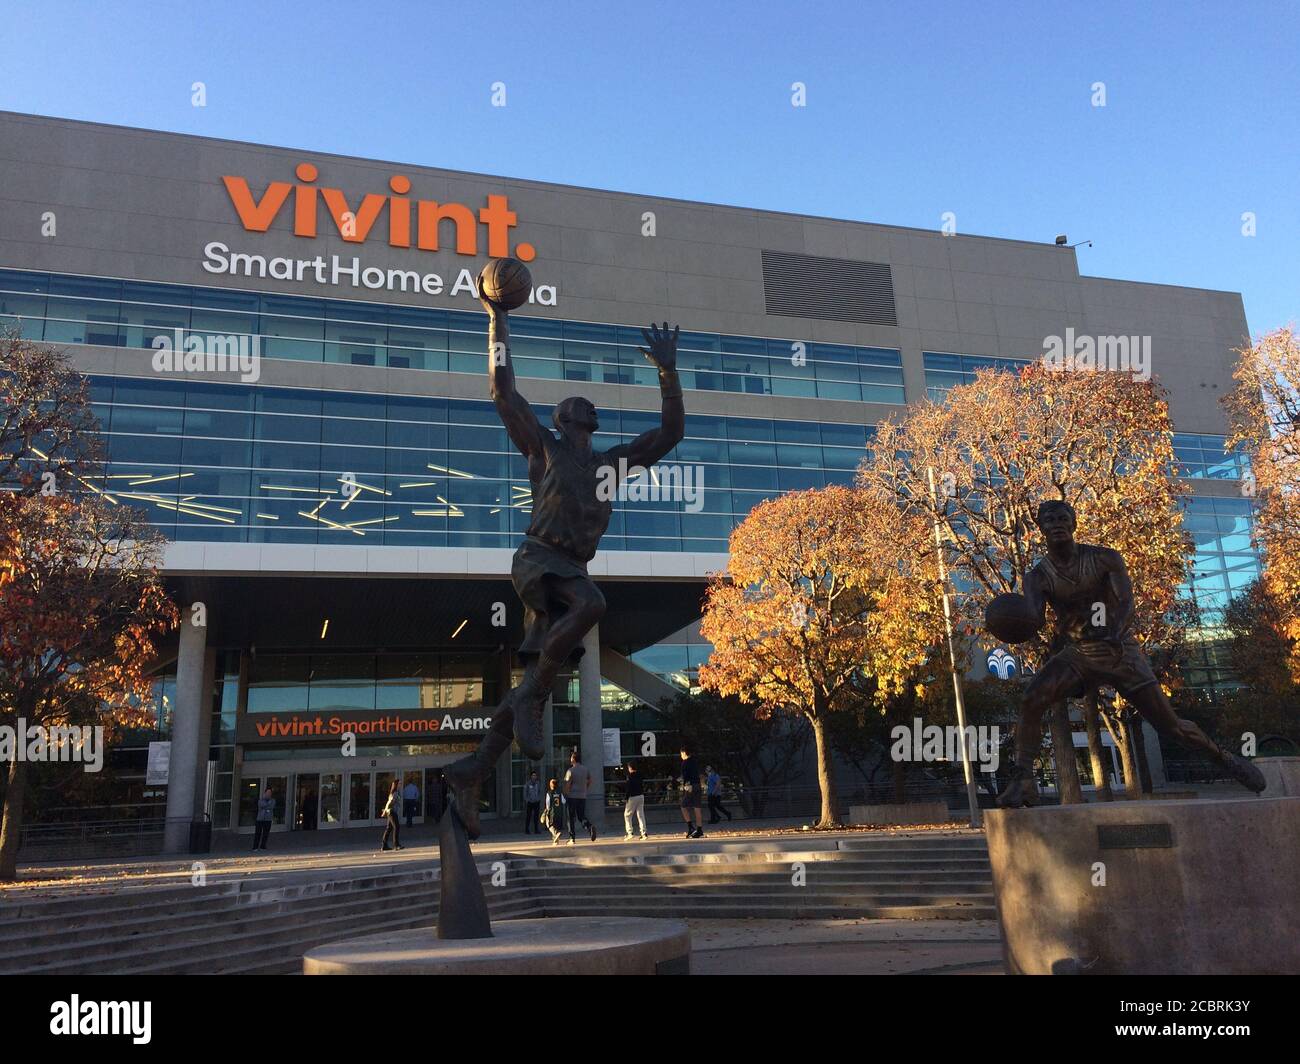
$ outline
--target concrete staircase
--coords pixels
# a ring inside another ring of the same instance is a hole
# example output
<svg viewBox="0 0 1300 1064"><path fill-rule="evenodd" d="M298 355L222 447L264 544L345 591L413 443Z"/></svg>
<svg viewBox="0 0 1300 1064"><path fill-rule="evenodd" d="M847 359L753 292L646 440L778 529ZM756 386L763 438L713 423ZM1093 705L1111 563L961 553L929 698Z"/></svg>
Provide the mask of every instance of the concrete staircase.
<svg viewBox="0 0 1300 1064"><path fill-rule="evenodd" d="M493 886L488 855L478 866L492 919L613 915L716 919L940 918L995 919L986 846L982 835L914 835L744 841L684 840L490 855L505 863L505 884ZM131 887L94 893L71 891L36 897L0 894L0 974L273 974L301 972L301 956L310 948L346 938L430 925L438 918L438 870L435 862L261 873L198 886Z"/></svg>
<svg viewBox="0 0 1300 1064"><path fill-rule="evenodd" d="M613 915L729 919L831 919L836 918L951 919L996 919L986 844L982 836L920 836L843 838L834 849L777 848L631 853L617 856L565 847L552 857L517 857L510 863L511 882L521 882L547 917Z"/></svg>
<svg viewBox="0 0 1300 1064"><path fill-rule="evenodd" d="M369 869L357 875L341 870L286 876L263 876L199 887L185 886L127 890L117 893L0 900L0 974L281 974L301 972L302 953L315 946L362 935L429 925L436 922L439 890L436 864ZM492 920L543 915L522 886L491 887L487 866L480 869Z"/></svg>

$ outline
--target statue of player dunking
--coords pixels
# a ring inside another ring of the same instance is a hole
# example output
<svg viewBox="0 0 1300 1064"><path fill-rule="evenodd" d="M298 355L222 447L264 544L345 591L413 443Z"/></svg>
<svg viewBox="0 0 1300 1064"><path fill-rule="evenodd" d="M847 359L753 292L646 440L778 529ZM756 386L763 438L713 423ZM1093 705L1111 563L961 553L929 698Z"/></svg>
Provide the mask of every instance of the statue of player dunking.
<svg viewBox="0 0 1300 1064"><path fill-rule="evenodd" d="M605 613L605 599L586 571L612 514L612 488L619 472L654 465L684 438L684 406L676 366L678 330L655 326L641 332L647 346L639 350L658 370L662 402L660 427L605 451L592 451L591 440L598 427L596 407L581 396L564 399L555 407L552 419L558 436L542 425L517 389L509 351L508 310L487 297L480 277L480 300L490 315L488 369L492 399L513 443L527 460L532 493L532 521L513 559L511 579L524 608L524 638L518 653L526 671L520 684L505 695L477 752L451 765L445 773L455 792L456 810L470 838L478 838L478 794L481 784L514 737L528 760L544 758L542 713L559 669L582 654L582 639Z"/></svg>
<svg viewBox="0 0 1300 1064"><path fill-rule="evenodd" d="M1027 686L1015 734L1016 755L1011 782L998 798L1001 806L1032 805L1038 796L1032 768L1040 747L1042 717L1047 708L1100 686L1113 686L1162 735L1204 752L1233 779L1252 791L1262 791L1266 784L1261 772L1247 760L1216 745L1194 722L1178 718L1132 633L1133 589L1123 558L1115 549L1075 542L1076 513L1065 501L1049 500L1039 505L1035 519L1046 541L1047 554L1029 573L1022 588L1035 632L1045 624L1045 605L1050 602L1058 620L1052 655Z"/></svg>

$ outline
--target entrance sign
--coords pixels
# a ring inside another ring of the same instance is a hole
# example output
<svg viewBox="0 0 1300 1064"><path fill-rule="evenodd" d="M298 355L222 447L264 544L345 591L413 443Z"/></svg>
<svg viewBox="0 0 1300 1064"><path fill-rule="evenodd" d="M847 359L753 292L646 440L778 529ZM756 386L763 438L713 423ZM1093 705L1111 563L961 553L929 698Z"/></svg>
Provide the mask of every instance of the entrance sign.
<svg viewBox="0 0 1300 1064"><path fill-rule="evenodd" d="M605 766L618 766L622 764L621 757L621 733L619 728L602 728L603 762Z"/></svg>
<svg viewBox="0 0 1300 1064"><path fill-rule="evenodd" d="M147 756L146 785L151 786L169 784L170 741L155 741L149 743Z"/></svg>

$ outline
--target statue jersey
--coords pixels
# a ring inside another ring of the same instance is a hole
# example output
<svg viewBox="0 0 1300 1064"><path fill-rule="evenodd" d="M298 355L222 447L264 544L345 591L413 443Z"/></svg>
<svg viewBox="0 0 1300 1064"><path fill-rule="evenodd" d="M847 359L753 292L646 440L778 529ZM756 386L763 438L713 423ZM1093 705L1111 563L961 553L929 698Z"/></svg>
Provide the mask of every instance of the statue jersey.
<svg viewBox="0 0 1300 1064"><path fill-rule="evenodd" d="M1049 556L1042 559L1035 570L1046 597L1056 613L1057 626L1054 648L1065 644L1100 641L1110 634L1108 621L1116 609L1115 597L1104 561L1102 548L1087 544L1076 544L1076 556L1073 566L1059 567ZM1104 605L1104 612L1098 610L1098 604ZM1130 637L1126 631L1123 635L1126 640ZM1102 622L1094 625L1094 619Z"/></svg>
<svg viewBox="0 0 1300 1064"><path fill-rule="evenodd" d="M585 563L594 556L600 539L609 526L619 455L626 455L627 448L625 444L604 452L591 452L585 456L579 455L565 439L546 432L545 463L541 478L532 481L532 519L526 534L555 548L577 561Z"/></svg>

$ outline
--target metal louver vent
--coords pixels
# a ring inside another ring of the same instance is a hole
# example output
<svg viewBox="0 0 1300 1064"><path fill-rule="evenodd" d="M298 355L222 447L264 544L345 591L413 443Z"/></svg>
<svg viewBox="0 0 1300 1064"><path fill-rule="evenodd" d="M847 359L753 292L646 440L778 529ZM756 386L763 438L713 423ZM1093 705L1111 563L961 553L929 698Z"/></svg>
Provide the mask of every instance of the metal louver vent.
<svg viewBox="0 0 1300 1064"><path fill-rule="evenodd" d="M877 325L898 326L890 266L886 264L812 256L764 249L762 255L766 313L795 317L858 322Z"/></svg>

